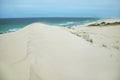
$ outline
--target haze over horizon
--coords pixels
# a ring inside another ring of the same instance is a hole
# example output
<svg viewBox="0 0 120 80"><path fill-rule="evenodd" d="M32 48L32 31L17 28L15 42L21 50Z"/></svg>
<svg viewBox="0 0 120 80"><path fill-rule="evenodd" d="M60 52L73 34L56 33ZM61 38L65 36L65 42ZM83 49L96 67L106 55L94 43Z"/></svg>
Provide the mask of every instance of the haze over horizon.
<svg viewBox="0 0 120 80"><path fill-rule="evenodd" d="M111 18L116 17L120 18L120 0L70 0L72 1L68 0L1 0L0 3L0 18L14 18L31 17L98 17L107 18L105 17Z"/></svg>

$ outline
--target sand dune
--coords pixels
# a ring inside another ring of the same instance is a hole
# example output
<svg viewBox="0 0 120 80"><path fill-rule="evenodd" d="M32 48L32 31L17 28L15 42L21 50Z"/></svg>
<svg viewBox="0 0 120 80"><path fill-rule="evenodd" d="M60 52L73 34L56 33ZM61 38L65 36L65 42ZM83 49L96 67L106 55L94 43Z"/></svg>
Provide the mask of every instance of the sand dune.
<svg viewBox="0 0 120 80"><path fill-rule="evenodd" d="M114 54L119 54L119 51L114 52L102 47L97 46L93 45L90 43L79 37L74 35L67 31L56 26L50 26L43 24L39 23L36 23L29 25L22 29L18 31L10 33L2 34L0 36L0 72L2 79L3 80L119 80L120 78L120 61L119 57ZM113 56L110 55L112 54Z"/></svg>
<svg viewBox="0 0 120 80"><path fill-rule="evenodd" d="M115 50L119 51L120 54L120 34L119 36L120 32L120 24L115 24L117 23L115 22L120 23L120 19L104 19L106 20L102 20L95 22L89 23L85 25L72 27L68 29L67 30L76 35L95 45L102 47L104 47L114 52L115 52ZM105 25L101 24L104 23L105 23ZM95 26L92 26L93 24ZM106 24L109 23L108 25ZM100 25L95 25L98 24ZM90 24L91 26L89 26Z"/></svg>

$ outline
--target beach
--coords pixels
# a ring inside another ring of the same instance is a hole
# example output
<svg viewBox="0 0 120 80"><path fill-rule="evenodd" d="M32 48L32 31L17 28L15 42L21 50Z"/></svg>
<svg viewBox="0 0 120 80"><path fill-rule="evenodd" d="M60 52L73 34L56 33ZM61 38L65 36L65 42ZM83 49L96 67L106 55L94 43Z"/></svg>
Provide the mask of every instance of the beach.
<svg viewBox="0 0 120 80"><path fill-rule="evenodd" d="M0 34L0 79L3 80L119 80L120 78L120 29L120 25L114 24L110 24L116 22L115 20L110 19L108 20L103 20L109 22L109 24L105 23L101 25L101 21L96 27L96 22L94 23L76 26L75 26L68 28L63 28L56 26L52 26L40 23L34 23L27 26L17 31L3 34ZM92 25L95 24L95 26Z"/></svg>

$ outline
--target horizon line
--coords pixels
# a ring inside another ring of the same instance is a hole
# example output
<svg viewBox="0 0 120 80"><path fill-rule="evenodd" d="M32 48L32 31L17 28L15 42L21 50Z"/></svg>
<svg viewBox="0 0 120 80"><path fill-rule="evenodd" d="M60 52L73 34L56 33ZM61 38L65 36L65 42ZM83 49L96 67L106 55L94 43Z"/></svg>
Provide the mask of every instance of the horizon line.
<svg viewBox="0 0 120 80"><path fill-rule="evenodd" d="M0 19L16 19L29 18L103 18L101 19L108 18L120 18L120 17L1 17Z"/></svg>

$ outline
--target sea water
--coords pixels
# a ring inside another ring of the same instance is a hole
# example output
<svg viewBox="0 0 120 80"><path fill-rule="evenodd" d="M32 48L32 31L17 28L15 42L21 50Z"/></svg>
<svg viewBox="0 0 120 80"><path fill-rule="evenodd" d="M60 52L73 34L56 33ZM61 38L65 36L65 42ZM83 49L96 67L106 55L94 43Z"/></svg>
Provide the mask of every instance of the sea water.
<svg viewBox="0 0 120 80"><path fill-rule="evenodd" d="M11 32L18 30L30 24L37 22L44 23L45 24L58 26L63 27L69 27L77 25L79 25L91 22L98 20L100 19L98 18L65 18L63 17L59 18L56 17L52 18L10 18L0 19L0 33Z"/></svg>

